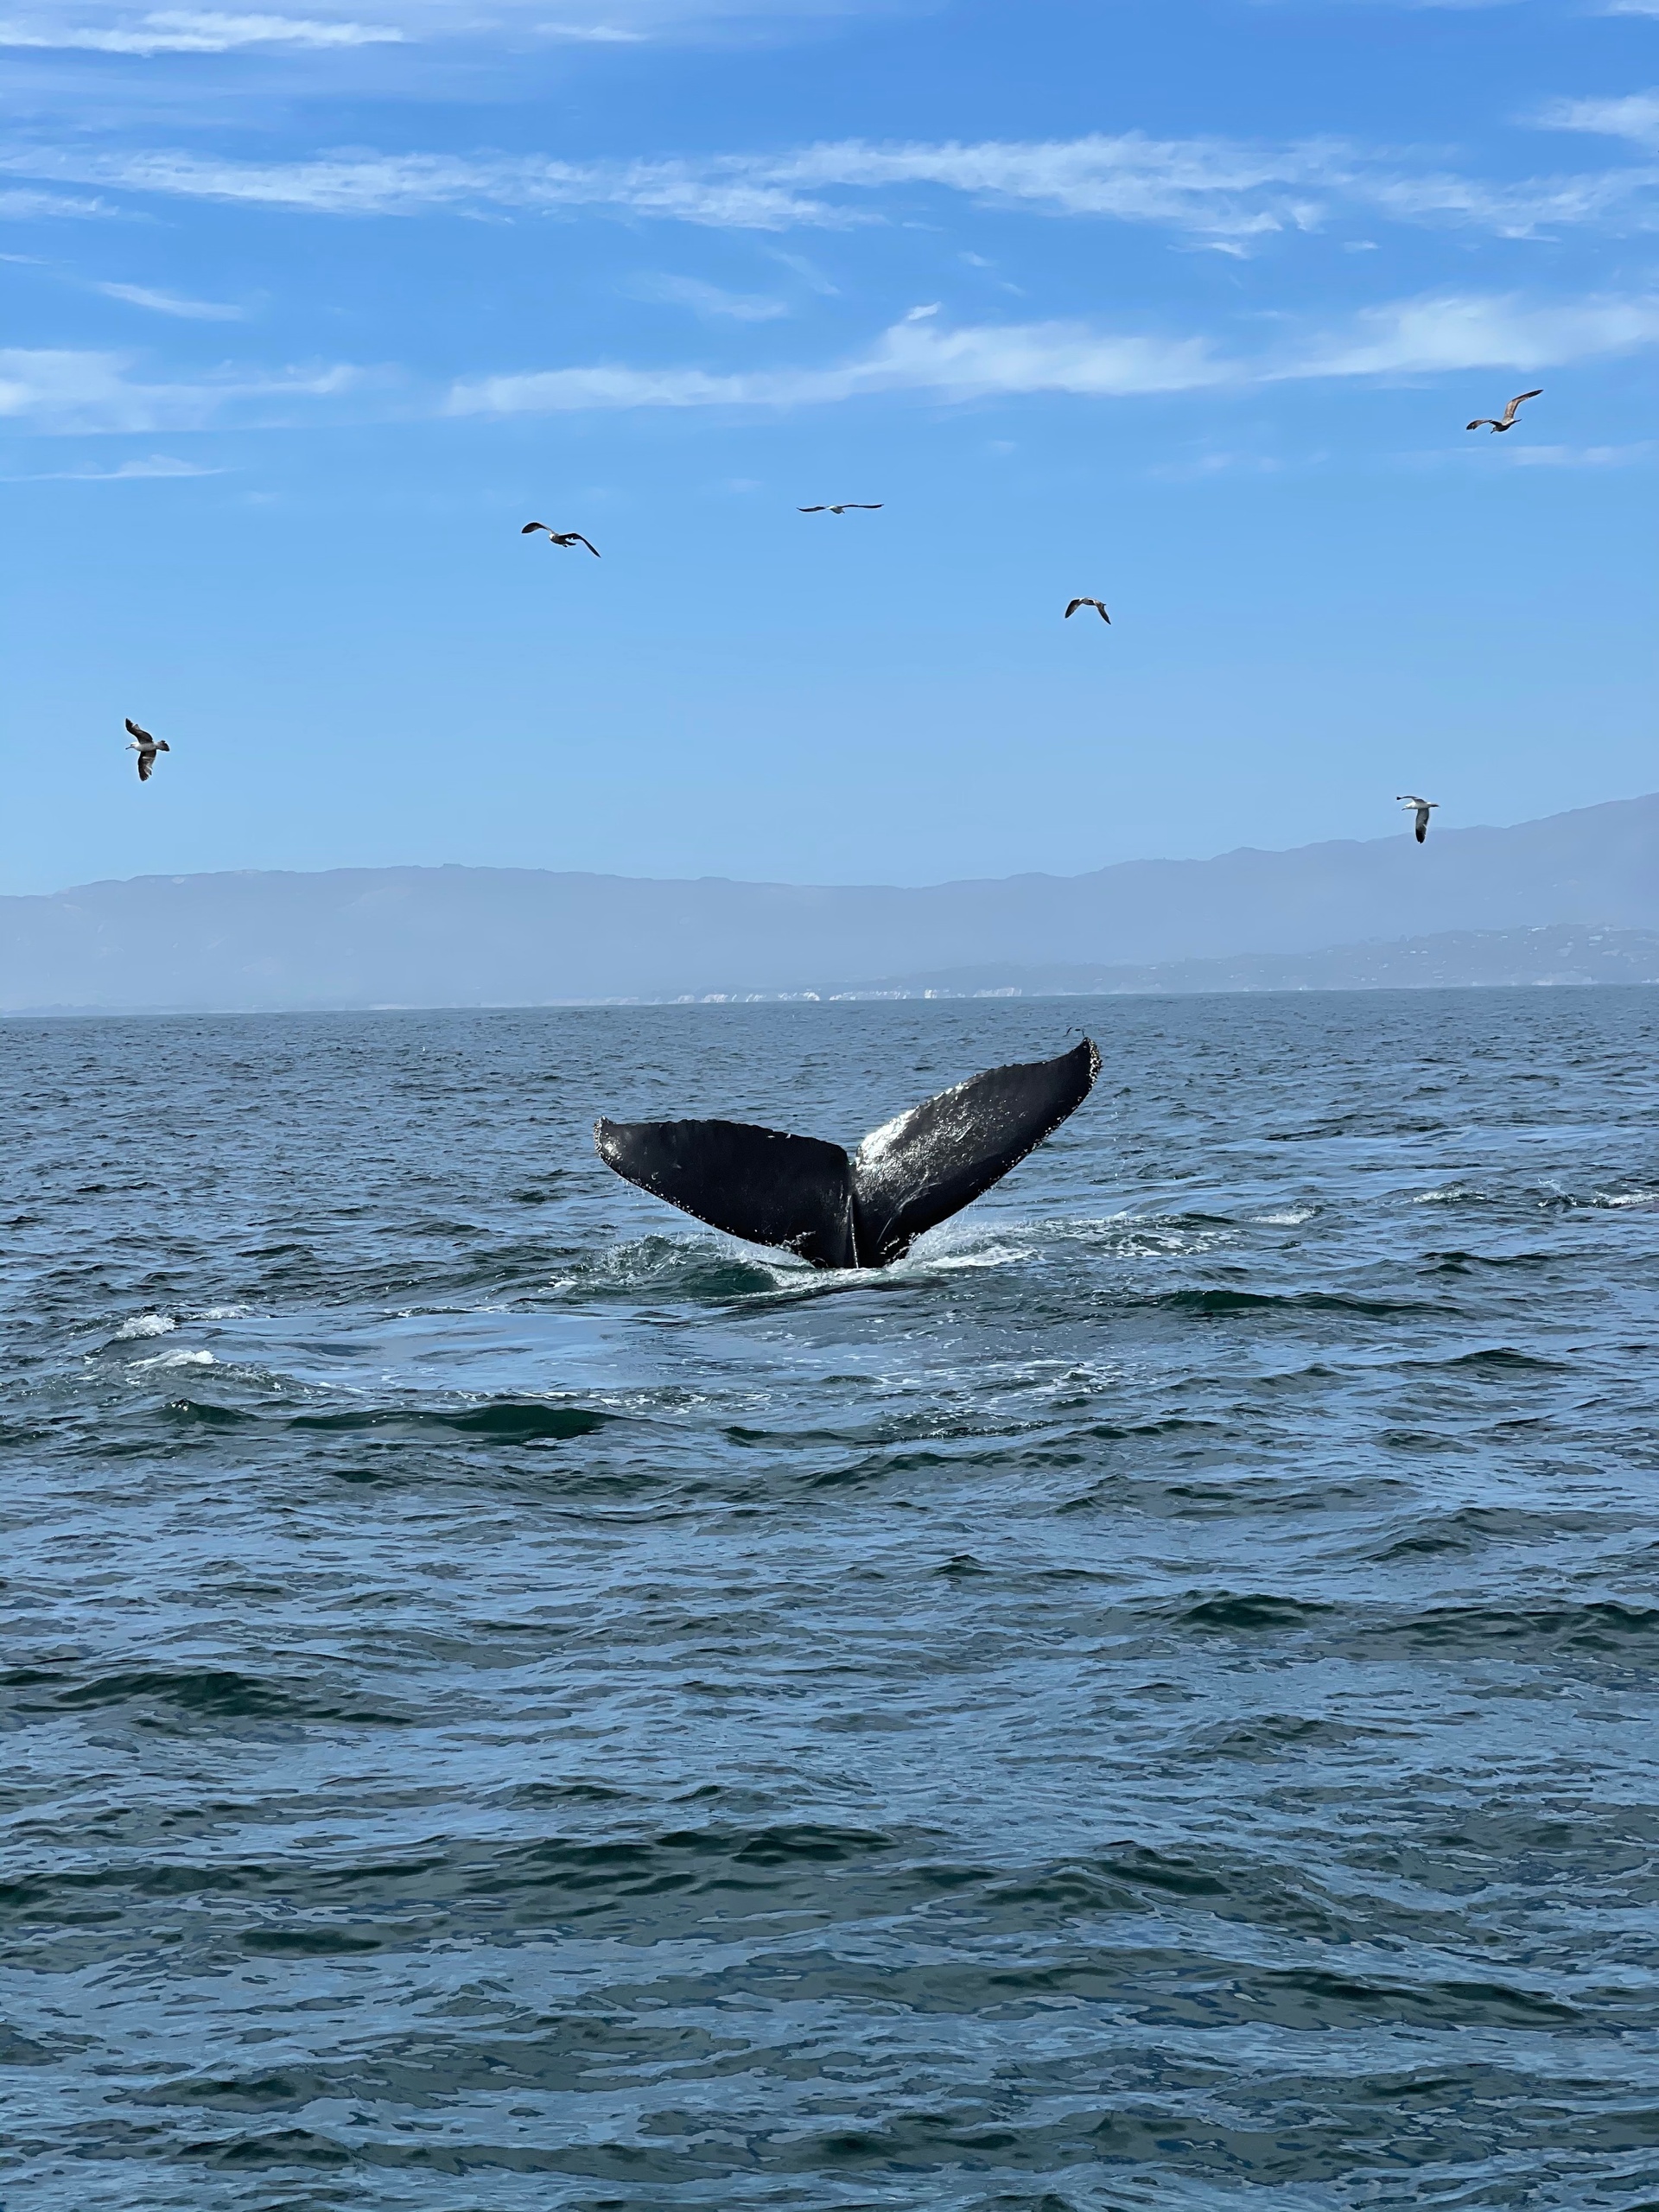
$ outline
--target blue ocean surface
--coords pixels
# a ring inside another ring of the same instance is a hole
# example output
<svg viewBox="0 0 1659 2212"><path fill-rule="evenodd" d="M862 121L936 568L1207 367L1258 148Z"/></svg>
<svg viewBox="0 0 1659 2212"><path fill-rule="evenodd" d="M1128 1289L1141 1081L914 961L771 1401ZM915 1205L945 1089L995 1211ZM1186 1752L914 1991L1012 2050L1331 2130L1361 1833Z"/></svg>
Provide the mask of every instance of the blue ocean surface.
<svg viewBox="0 0 1659 2212"><path fill-rule="evenodd" d="M163 1018L0 1025L3 1696L0 2199L10 2212L1103 2211L1104 2208L1634 2207L1659 2204L1659 991L1557 991ZM1094 1096L1006 1182L884 1274L830 1274L732 1243L611 1177L591 1150L595 1115L731 1114L845 1141L976 1068L1063 1050L1083 1024L1104 1056Z"/></svg>

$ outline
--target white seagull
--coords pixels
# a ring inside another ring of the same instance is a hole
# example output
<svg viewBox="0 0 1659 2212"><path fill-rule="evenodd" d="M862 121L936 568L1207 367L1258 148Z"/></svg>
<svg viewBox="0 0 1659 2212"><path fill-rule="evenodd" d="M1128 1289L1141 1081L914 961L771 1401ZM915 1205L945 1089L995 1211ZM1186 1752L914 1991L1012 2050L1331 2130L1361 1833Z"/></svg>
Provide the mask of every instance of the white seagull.
<svg viewBox="0 0 1659 2212"><path fill-rule="evenodd" d="M580 543L596 557L600 557L598 551L582 533L576 531L559 532L542 522L531 522L521 527L521 534L529 535L539 531L545 531L552 545L566 548Z"/></svg>
<svg viewBox="0 0 1659 2212"><path fill-rule="evenodd" d="M879 512L885 503L843 503L836 504L822 504L798 508L798 512L804 513L827 512L838 516L850 511L865 512Z"/></svg>
<svg viewBox="0 0 1659 2212"><path fill-rule="evenodd" d="M1084 596L1072 598L1065 611L1065 619L1068 620L1080 608L1085 607L1094 607L1103 621L1109 625L1110 617L1103 604L1097 598Z"/></svg>
<svg viewBox="0 0 1659 2212"><path fill-rule="evenodd" d="M158 741L129 717L124 719L124 726L130 734L130 741L127 748L137 753L137 766L140 782L147 781L152 774L158 753L171 750L166 741Z"/></svg>
<svg viewBox="0 0 1659 2212"><path fill-rule="evenodd" d="M1514 426L1519 406L1525 401L1541 395L1542 387L1510 397L1501 418L1477 418L1467 424L1466 429L1471 431L1481 427L1489 427L1491 434L1503 434Z"/></svg>
<svg viewBox="0 0 1659 2212"><path fill-rule="evenodd" d="M1421 844L1425 842L1429 826L1430 813L1437 808L1439 803L1427 801L1414 795L1396 795L1400 804L1414 813L1414 840Z"/></svg>

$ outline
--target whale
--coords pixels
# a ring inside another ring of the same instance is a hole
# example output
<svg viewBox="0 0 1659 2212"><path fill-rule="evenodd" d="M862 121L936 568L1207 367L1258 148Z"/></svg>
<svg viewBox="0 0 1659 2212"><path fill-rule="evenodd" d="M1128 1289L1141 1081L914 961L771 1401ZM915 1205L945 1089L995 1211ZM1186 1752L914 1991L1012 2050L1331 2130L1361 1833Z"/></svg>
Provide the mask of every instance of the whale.
<svg viewBox="0 0 1659 2212"><path fill-rule="evenodd" d="M623 1122L601 1117L594 1130L597 1154L619 1176L717 1230L748 1242L789 1250L823 1269L882 1268L903 1256L923 1232L953 1216L996 1183L1075 1112L1091 1090L1102 1063L1095 1043L1085 1037L1077 1046L1051 1059L984 1070L903 1113L868 1135L852 1153L823 1139L717 1118Z"/></svg>

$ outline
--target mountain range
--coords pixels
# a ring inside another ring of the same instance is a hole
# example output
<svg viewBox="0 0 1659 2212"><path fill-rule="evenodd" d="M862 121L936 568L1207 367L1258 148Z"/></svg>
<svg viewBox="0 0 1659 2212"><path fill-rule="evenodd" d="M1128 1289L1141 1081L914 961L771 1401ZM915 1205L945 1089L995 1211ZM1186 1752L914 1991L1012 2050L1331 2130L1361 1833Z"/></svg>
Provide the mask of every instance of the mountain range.
<svg viewBox="0 0 1659 2212"><path fill-rule="evenodd" d="M658 880L520 869L449 867L203 874L95 883L59 893L0 898L0 1011L118 1011L557 1003L733 996L1029 990L1363 987L1369 983L1644 979L1656 971L1642 933L1659 931L1659 793L1502 828L1436 829L1421 848L1406 830L1379 840L1331 842L1278 852L1243 849L1211 859L1127 862L1071 878L1031 874L912 887Z"/></svg>

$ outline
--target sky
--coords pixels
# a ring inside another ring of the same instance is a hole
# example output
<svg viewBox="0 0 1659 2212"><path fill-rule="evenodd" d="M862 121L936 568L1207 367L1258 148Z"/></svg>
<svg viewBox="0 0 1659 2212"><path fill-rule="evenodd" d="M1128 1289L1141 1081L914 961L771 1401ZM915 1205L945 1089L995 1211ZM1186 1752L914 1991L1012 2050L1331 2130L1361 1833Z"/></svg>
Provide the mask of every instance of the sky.
<svg viewBox="0 0 1659 2212"><path fill-rule="evenodd" d="M262 0L270 13L105 0L0 0L0 892L195 870L454 862L798 881L915 883L1407 832L1395 793L1436 798L1439 825L1509 823L1656 789L1659 0ZM121 723L130 714L173 748L141 788ZM588 535L601 557L519 534L531 518ZM1503 437L1463 425L1541 385ZM1098 594L1113 618L1061 617L1073 594ZM829 500L881 501L879 513L799 514Z"/></svg>

